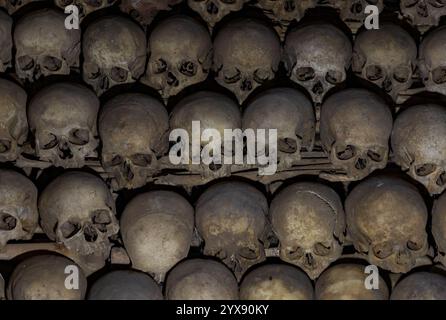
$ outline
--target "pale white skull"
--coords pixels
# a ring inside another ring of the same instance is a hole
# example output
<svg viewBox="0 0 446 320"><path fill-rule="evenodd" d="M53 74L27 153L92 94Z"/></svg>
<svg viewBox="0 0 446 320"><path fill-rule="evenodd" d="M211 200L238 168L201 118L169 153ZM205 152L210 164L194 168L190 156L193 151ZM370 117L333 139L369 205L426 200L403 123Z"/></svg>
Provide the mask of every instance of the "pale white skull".
<svg viewBox="0 0 446 320"><path fill-rule="evenodd" d="M297 90L289 88L277 88L269 90L254 98L248 105L244 112L242 125L244 130L249 129L277 129L278 157L278 169L284 169L290 168L294 164L301 159L301 150L311 151L314 143L316 122L312 104L308 98Z"/></svg>
<svg viewBox="0 0 446 320"><path fill-rule="evenodd" d="M7 69L12 66L12 50L13 44L12 31L12 27L13 21L11 17L4 12L0 10L0 72L4 72Z"/></svg>
<svg viewBox="0 0 446 320"><path fill-rule="evenodd" d="M232 12L241 11L245 3L249 2L251 0L188 0L189 7L198 13L208 25L210 30L212 30L216 24L226 16Z"/></svg>
<svg viewBox="0 0 446 320"><path fill-rule="evenodd" d="M400 8L401 12L404 17L409 19L410 23L418 28L422 33L428 29L433 26L437 26L439 24L441 17L446 15L446 0L401 0L400 4Z"/></svg>
<svg viewBox="0 0 446 320"><path fill-rule="evenodd" d="M191 85L199 83L206 79L212 64L212 40L207 30L198 22L192 18L182 15L177 15L163 21L154 28L149 38L149 58L147 70L141 81L157 90L166 102L168 98L177 94L185 88Z"/></svg>
<svg viewBox="0 0 446 320"><path fill-rule="evenodd" d="M61 12L50 9L42 9L44 10L34 11L21 18L17 23L14 30L14 42L16 50L15 59L15 67L17 76L22 79L32 81L36 80L42 76L57 75L68 75L71 69L79 67L80 44L81 32L75 29L69 30L65 28L65 22L66 16Z"/></svg>
<svg viewBox="0 0 446 320"><path fill-rule="evenodd" d="M145 68L147 53L147 43L144 31L135 23L129 19L118 16L107 16L97 20L88 26L83 36L83 55L84 59L83 68L83 77L84 81L92 86L98 95L99 95L116 85L133 83L141 77L144 72Z"/></svg>
<svg viewBox="0 0 446 320"><path fill-rule="evenodd" d="M234 276L229 269L217 261L201 259L191 259L182 262L175 266L169 274L166 283L166 298L169 300L237 300L239 296L237 282Z"/></svg>
<svg viewBox="0 0 446 320"><path fill-rule="evenodd" d="M115 4L118 0L54 0L55 4L62 9L64 9L68 6L73 5L77 7L79 11L79 21L81 21L88 15L93 12L107 8Z"/></svg>
<svg viewBox="0 0 446 320"><path fill-rule="evenodd" d="M62 244L70 251L82 257L99 257L104 261L109 257L111 246L109 238L117 234L119 230L119 225L117 220L114 199L106 184L99 178L89 173L73 171L64 173L52 181L44 190L40 196L38 206L41 219L41 226L43 230L50 239Z"/></svg>
<svg viewBox="0 0 446 320"><path fill-rule="evenodd" d="M365 180L355 187L348 196L346 202L347 232L349 237L352 241L356 250L367 257L368 262L384 269L397 273L406 273L416 265L418 259L425 257L428 251L428 243L426 229L428 215L426 206L423 199L417 189L406 181L399 178L388 176L377 176Z"/></svg>
<svg viewBox="0 0 446 320"><path fill-rule="evenodd" d="M432 233L434 237L437 249L436 261L441 263L446 267L446 192L434 202L434 206L432 212Z"/></svg>
<svg viewBox="0 0 446 320"><path fill-rule="evenodd" d="M320 104L328 91L346 80L346 71L350 66L352 54L352 46L350 41L346 35L339 29L331 24L322 23L320 24L312 24L299 28L290 31L286 37L284 51L283 59L285 67L291 79L292 80L305 88L311 96L314 102Z"/></svg>
<svg viewBox="0 0 446 320"><path fill-rule="evenodd" d="M444 138L446 134L446 108L438 105L427 104L409 107L396 117L391 140L392 148L394 155L394 161L413 178L423 184L431 194L441 194L446 188L446 141Z"/></svg>
<svg viewBox="0 0 446 320"><path fill-rule="evenodd" d="M103 144L101 161L105 170L113 175L115 181L113 187L117 189L127 188L131 189L143 186L151 175L159 168L157 158L167 151L169 142L166 133L169 127L167 111L159 101L147 95L134 93L120 95L107 102L100 114L98 124L100 136Z"/></svg>
<svg viewBox="0 0 446 320"><path fill-rule="evenodd" d="M259 21L251 19L242 19L229 22L218 33L214 41L214 55L213 70L217 73L216 80L220 85L230 90L237 98L240 104L243 103L250 93L267 81L274 78L279 65L281 53L281 48L279 39L275 32L268 26Z"/></svg>
<svg viewBox="0 0 446 320"><path fill-rule="evenodd" d="M440 273L428 272L415 272L405 277L399 281L393 290L390 299L393 300L446 300L446 277Z"/></svg>
<svg viewBox="0 0 446 320"><path fill-rule="evenodd" d="M369 91L362 89L347 89L331 96L322 104L320 123L320 135L323 148L329 155L331 162L335 168L340 168L345 172L341 174L324 173L321 177L334 181L350 181L361 180L375 170L384 168L387 164L389 151L389 140L391 133L393 121L390 109L381 97Z"/></svg>
<svg viewBox="0 0 446 320"><path fill-rule="evenodd" d="M151 274L157 282L162 282L166 274L171 268L188 255L192 239L194 227L194 210L187 200L180 195L171 191L152 191L137 196L127 204L120 220L121 226L121 231L123 242L134 268Z"/></svg>
<svg viewBox="0 0 446 320"><path fill-rule="evenodd" d="M411 87L413 72L416 66L417 52L417 45L411 35L398 25L389 23L382 23L379 29L366 30L360 33L356 38L353 53L352 68L354 72L362 78L375 84L381 88L395 100L399 93Z"/></svg>
<svg viewBox="0 0 446 320"><path fill-rule="evenodd" d="M155 17L160 11L166 11L171 10L172 7L182 2L184 0L122 0L120 4L120 9L124 12L128 14L134 19L138 21L141 25L145 27L149 25Z"/></svg>
<svg viewBox="0 0 446 320"><path fill-rule="evenodd" d="M335 191L328 187L319 183L302 182L291 185L282 190L273 198L270 209L271 220L273 229L279 239L280 247L280 259L300 267L313 279L317 278L322 271L341 256L345 227L345 218L341 200Z"/></svg>
<svg viewBox="0 0 446 320"><path fill-rule="evenodd" d="M96 156L95 151L99 143L96 123L100 103L94 92L84 86L73 83L64 82L51 85L43 89L36 94L31 101L28 110L28 118L30 129L34 136L35 142L36 153L40 160L52 162L52 165L67 168L79 168L84 166L86 158Z"/></svg>
<svg viewBox="0 0 446 320"><path fill-rule="evenodd" d="M28 136L28 125L26 113L27 101L27 94L21 87L14 83L0 78L0 162L14 161L18 158L21 152L21 148Z"/></svg>

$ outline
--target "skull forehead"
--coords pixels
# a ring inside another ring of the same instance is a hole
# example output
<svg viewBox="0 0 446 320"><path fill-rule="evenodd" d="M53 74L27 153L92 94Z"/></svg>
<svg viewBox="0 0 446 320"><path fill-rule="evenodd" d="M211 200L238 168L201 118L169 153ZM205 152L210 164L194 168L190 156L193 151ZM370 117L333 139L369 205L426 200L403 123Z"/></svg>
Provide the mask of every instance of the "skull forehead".
<svg viewBox="0 0 446 320"><path fill-rule="evenodd" d="M11 205L15 205L19 204L24 205L36 206L37 202L37 190L34 184L27 178L21 174L14 171L1 169L0 172L0 201L2 206Z"/></svg>
<svg viewBox="0 0 446 320"><path fill-rule="evenodd" d="M25 91L19 86L12 82L0 78L0 111L1 117L0 124L4 124L8 123L13 119L17 117L19 122L26 126L26 107L27 95Z"/></svg>
<svg viewBox="0 0 446 320"><path fill-rule="evenodd" d="M420 46L420 58L426 62L430 66L434 67L444 65L445 58L444 57L444 53L446 49L446 27L441 27L434 30L425 37Z"/></svg>

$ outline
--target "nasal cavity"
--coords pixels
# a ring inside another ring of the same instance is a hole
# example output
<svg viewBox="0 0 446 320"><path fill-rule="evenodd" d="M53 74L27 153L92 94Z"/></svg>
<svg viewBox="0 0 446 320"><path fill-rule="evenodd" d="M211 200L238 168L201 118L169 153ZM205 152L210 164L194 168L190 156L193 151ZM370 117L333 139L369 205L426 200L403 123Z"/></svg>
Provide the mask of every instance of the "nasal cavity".
<svg viewBox="0 0 446 320"><path fill-rule="evenodd" d="M2 212L0 212L0 230L5 231L9 231L14 230L17 224L17 219L12 216L12 215Z"/></svg>
<svg viewBox="0 0 446 320"><path fill-rule="evenodd" d="M248 79L246 79L242 81L241 86L242 87L240 87L242 91L251 91L252 89L252 82Z"/></svg>
<svg viewBox="0 0 446 320"><path fill-rule="evenodd" d="M97 232L93 226L89 224L84 227L84 237L87 242L94 242L97 240L98 236Z"/></svg>
<svg viewBox="0 0 446 320"><path fill-rule="evenodd" d="M313 86L312 91L313 93L317 95L322 95L323 91L324 91L322 83L319 81Z"/></svg>
<svg viewBox="0 0 446 320"><path fill-rule="evenodd" d="M179 81L178 80L173 73L169 72L167 76L167 81L168 85L173 86L175 87L179 85Z"/></svg>
<svg viewBox="0 0 446 320"><path fill-rule="evenodd" d="M293 0L286 0L285 2L285 6L284 8L286 12L293 12L296 8L295 1Z"/></svg>
<svg viewBox="0 0 446 320"><path fill-rule="evenodd" d="M209 14L214 15L218 14L219 10L218 8L213 1L210 1L207 6L207 11Z"/></svg>
<svg viewBox="0 0 446 320"><path fill-rule="evenodd" d="M362 158L358 158L355 164L355 168L359 170L364 170L366 168L367 164L367 160Z"/></svg>
<svg viewBox="0 0 446 320"><path fill-rule="evenodd" d="M73 153L72 153L70 148L68 144L66 142L61 145L59 145L59 157L64 160L73 158Z"/></svg>
<svg viewBox="0 0 446 320"><path fill-rule="evenodd" d="M388 93L391 92L392 88L392 83L390 79L388 78L386 78L383 82L382 87L384 91Z"/></svg>

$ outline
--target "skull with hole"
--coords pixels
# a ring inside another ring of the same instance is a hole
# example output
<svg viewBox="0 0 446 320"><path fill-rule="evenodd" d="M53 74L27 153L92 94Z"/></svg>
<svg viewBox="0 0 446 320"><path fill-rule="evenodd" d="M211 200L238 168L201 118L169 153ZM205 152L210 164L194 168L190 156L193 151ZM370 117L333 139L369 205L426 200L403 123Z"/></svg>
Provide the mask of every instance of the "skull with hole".
<svg viewBox="0 0 446 320"><path fill-rule="evenodd" d="M322 23L324 24L312 24L296 29L290 31L286 37L283 58L284 64L287 71L292 80L306 89L315 103L320 104L328 91L346 80L346 71L350 66L352 55L352 46L350 41L342 31L333 25Z"/></svg>
<svg viewBox="0 0 446 320"><path fill-rule="evenodd" d="M404 180L389 176L376 176L363 181L353 189L347 198L346 203L347 233L359 253L367 256L368 262L384 269L396 273L406 273L417 265L419 259L426 257L429 245L427 238L426 227L428 215L426 206L423 199L416 188Z"/></svg>
<svg viewBox="0 0 446 320"><path fill-rule="evenodd" d="M4 0L0 1L0 6L1 6L7 9L8 13L11 15L15 13L23 7L27 6L29 4L40 1L45 1L43 0Z"/></svg>
<svg viewBox="0 0 446 320"><path fill-rule="evenodd" d="M280 259L300 267L313 279L317 278L322 271L341 256L344 239L345 219L341 200L334 190L324 185L318 183L300 182L291 185L282 190L274 198L271 204L270 211L273 229L280 241Z"/></svg>
<svg viewBox="0 0 446 320"><path fill-rule="evenodd" d="M214 55L213 70L217 73L216 80L220 85L230 90L237 97L239 104L243 103L250 93L267 81L273 79L278 69L281 55L281 47L279 39L273 29L259 21L251 19L242 19L229 22L218 33L214 41Z"/></svg>
<svg viewBox="0 0 446 320"><path fill-rule="evenodd" d="M96 123L99 106L99 101L95 94L89 89L83 86L73 83L64 82L51 85L43 89L36 94L31 101L28 110L28 118L30 129L35 138L35 145L36 153L40 160L49 162L55 166L67 168L79 168L85 166L85 159L96 155L95 151L99 143Z"/></svg>
<svg viewBox="0 0 446 320"><path fill-rule="evenodd" d="M11 17L4 12L0 10L0 72L4 72L7 69L12 66L12 49L13 45L12 32L12 27L13 21Z"/></svg>
<svg viewBox="0 0 446 320"><path fill-rule="evenodd" d="M267 91L256 97L247 107L243 115L243 121L242 125L245 130L249 128L256 130L259 129L277 129L278 147L278 169L288 169L297 161L301 159L301 148L311 152L313 147L315 136L315 117L311 101L304 95L295 89L287 88L275 88Z"/></svg>
<svg viewBox="0 0 446 320"><path fill-rule="evenodd" d="M238 300L239 296L237 282L233 274L222 264L216 261L201 259L190 259L182 262L175 266L169 274L166 283L166 298L169 300Z"/></svg>
<svg viewBox="0 0 446 320"><path fill-rule="evenodd" d="M87 289L87 280L85 275L82 270L75 263L66 257L53 254L39 254L24 260L16 266L9 280L7 290L7 296L8 300L83 300ZM66 285L67 281L67 270L77 270L78 279L78 289L74 289Z"/></svg>
<svg viewBox="0 0 446 320"><path fill-rule="evenodd" d="M261 266L250 272L245 276L240 286L240 300L312 300L314 295L313 285L307 275L299 269L289 265L279 264L270 264Z"/></svg>
<svg viewBox="0 0 446 320"><path fill-rule="evenodd" d="M120 10L128 14L134 19L140 23L144 28L151 24L156 15L161 11L167 11L172 9L172 7L182 2L184 0L122 0L120 4Z"/></svg>
<svg viewBox="0 0 446 320"><path fill-rule="evenodd" d="M157 282L162 282L166 274L171 268L188 255L194 231L194 210L187 200L177 193L170 191L153 191L136 196L127 204L120 220L122 239L134 268L151 274Z"/></svg>
<svg viewBox="0 0 446 320"><path fill-rule="evenodd" d="M4 169L0 169L0 250L11 240L27 240L31 239L38 224L39 217L37 207L37 189L31 181L25 176L14 171Z"/></svg>
<svg viewBox="0 0 446 320"><path fill-rule="evenodd" d="M204 254L210 256L215 256L224 262L235 274L238 279L252 266L265 260L264 246L266 235L268 204L264 195L254 187L244 182L229 181L216 184L208 188L199 198L196 205L196 223L197 229L205 243Z"/></svg>
<svg viewBox="0 0 446 320"><path fill-rule="evenodd" d="M149 38L149 48L150 54L147 71L141 81L157 90L166 102L170 96L174 96L188 86L202 82L207 78L212 61L212 40L207 30L198 22L192 18L182 15L178 15L167 19L160 23L152 32Z"/></svg>
<svg viewBox="0 0 446 320"><path fill-rule="evenodd" d="M118 0L54 0L55 4L62 9L65 9L68 5L73 5L77 7L79 11L79 19L80 21L88 15L93 12L103 9L107 8L115 4Z"/></svg>
<svg viewBox="0 0 446 320"><path fill-rule="evenodd" d="M99 131L103 146L101 159L104 169L113 175L113 189L120 189L124 188L131 189L143 186L158 169L158 163L157 158L167 151L169 144L166 133L169 127L167 111L159 101L147 95L136 93L118 95L106 103L99 117Z"/></svg>
<svg viewBox="0 0 446 320"><path fill-rule="evenodd" d="M42 9L44 10L34 11L21 18L17 23L14 32L14 42L16 50L15 61L16 74L20 78L31 82L43 76L58 75L69 75L71 68L79 68L80 42L81 34L80 30L67 30L64 23L66 16L61 12L50 9Z"/></svg>
<svg viewBox="0 0 446 320"><path fill-rule="evenodd" d="M384 168L387 163L389 151L389 140L391 133L393 121L390 109L379 96L369 91L361 89L348 89L332 95L324 103L321 110L320 127L320 135L323 148L327 152L334 167L343 169L344 173L340 174L322 173L321 177L333 181L350 181L361 180L375 170Z"/></svg>
<svg viewBox="0 0 446 320"><path fill-rule="evenodd" d="M441 263L446 267L446 192L435 201L434 206L432 212L432 233L434 237L437 248L437 255L435 260Z"/></svg>
<svg viewBox="0 0 446 320"><path fill-rule="evenodd" d="M400 9L403 16L409 20L411 24L416 26L422 33L428 29L433 26L437 26L440 22L440 18L446 15L446 0L402 0L400 3Z"/></svg>
<svg viewBox="0 0 446 320"><path fill-rule="evenodd" d="M231 175L231 165L227 163L224 159L233 157L235 153L232 153L223 146L230 146L234 141L236 146L241 146L243 142L242 137L238 136L229 136L224 134L224 129L240 129L242 126L241 113L238 107L234 101L224 95L212 92L205 91L193 94L187 97L174 107L170 119L170 128L173 130L178 129L182 129L187 131L189 138L186 142L182 140L178 143L182 146L182 150L188 150L190 154L188 161L190 169L193 172L197 155L193 154L197 151L203 154L209 155L209 161L199 161L200 165L200 172L203 177L207 177L216 178ZM192 127L194 121L199 121L201 133L199 132L202 150L195 150L192 140L194 139ZM217 130L221 137L221 141L213 138L208 141L204 138L203 134L205 130Z"/></svg>
<svg viewBox="0 0 446 320"><path fill-rule="evenodd" d="M15 161L20 155L22 146L25 142L28 135L28 125L26 113L27 94L22 88L14 83L0 78L0 162Z"/></svg>
<svg viewBox="0 0 446 320"><path fill-rule="evenodd" d="M117 234L119 230L119 224L116 217L115 204L111 193L106 184L99 178L89 173L76 171L74 172L67 172L59 176L46 187L40 196L38 206L41 219L41 226L43 230L50 239L62 244L69 250L82 257L99 257L104 261L109 257L111 246L109 238Z"/></svg>
<svg viewBox="0 0 446 320"><path fill-rule="evenodd" d="M141 77L144 72L145 68L147 52L146 49L147 43L144 31L135 23L128 19L118 16L108 16L99 19L89 25L85 31L83 38L83 53L84 57L83 70L83 77L84 81L92 86L98 95L99 95L116 85L133 83Z"/></svg>
<svg viewBox="0 0 446 320"><path fill-rule="evenodd" d="M444 138L446 134L446 108L438 105L427 104L409 107L396 117L391 140L392 148L394 155L394 161L413 178L424 185L431 194L441 194L446 188L446 141Z"/></svg>
<svg viewBox="0 0 446 320"><path fill-rule="evenodd" d="M387 23L383 23L378 30L365 30L358 35L355 41L353 53L352 68L356 74L381 88L395 100L399 93L411 87L412 83L412 75L416 65L417 53L417 46L413 38L403 29L395 24Z"/></svg>

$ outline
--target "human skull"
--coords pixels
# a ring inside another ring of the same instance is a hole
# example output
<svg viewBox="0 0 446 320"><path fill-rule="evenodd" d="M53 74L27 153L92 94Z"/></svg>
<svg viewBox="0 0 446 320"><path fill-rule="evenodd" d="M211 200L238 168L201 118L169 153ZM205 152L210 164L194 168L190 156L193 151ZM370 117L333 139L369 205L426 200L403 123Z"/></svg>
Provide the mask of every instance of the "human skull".
<svg viewBox="0 0 446 320"><path fill-rule="evenodd" d="M0 72L5 72L5 70L12 66L12 49L13 45L12 32L12 27L13 21L11 17L2 11L0 9Z"/></svg>
<svg viewBox="0 0 446 320"><path fill-rule="evenodd" d="M42 229L51 240L61 243L69 250L81 256L91 256L100 258L104 261L109 257L111 246L109 238L118 233L119 225L116 216L115 204L112 195L107 186L101 179L89 173L76 172L67 172L59 176L48 185L41 194L38 204Z"/></svg>
<svg viewBox="0 0 446 320"><path fill-rule="evenodd" d="M301 150L304 149L311 151L314 143L315 135L315 117L312 104L305 95L294 89L288 88L271 89L254 98L249 104L244 112L242 125L244 130L249 129L277 129L278 157L278 167L281 169L288 169L297 161L301 159Z"/></svg>
<svg viewBox="0 0 446 320"><path fill-rule="evenodd" d="M365 271L366 266L358 263L343 263L331 267L322 273L316 282L315 291L317 301L318 300L388 300L389 296L389 290L384 280L380 275L378 281L379 285L378 289L371 290L366 288L365 283L368 275Z"/></svg>
<svg viewBox="0 0 446 320"><path fill-rule="evenodd" d="M297 268L288 265L280 264L270 264L261 266L250 272L245 276L240 286L240 300L312 300L314 295L313 285L307 275Z"/></svg>
<svg viewBox="0 0 446 320"><path fill-rule="evenodd" d="M204 254L210 256L215 256L224 262L235 274L238 279L252 266L265 260L264 243L266 232L268 204L264 195L254 187L244 182L228 181L216 184L208 188L199 198L196 205L196 226L198 231L205 243Z"/></svg>
<svg viewBox="0 0 446 320"><path fill-rule="evenodd" d="M235 102L231 99L222 94L206 91L191 94L174 107L170 119L170 126L171 130L180 129L186 130L190 139L179 143L188 145L181 148L185 149L188 148L190 155L188 160L191 172L195 165L193 160L195 159L194 151L192 142L193 136L192 121L199 121L200 127L200 138L206 129L217 130L221 137L221 147L217 140L207 141L200 139L201 143L201 154L208 150L210 145L220 156L221 161L215 160L208 164L200 160L200 170L203 177L212 177L216 178L224 176L229 176L231 173L231 164L225 163L224 159L234 156L227 150L223 150L224 144L230 145L234 141L240 145L242 142L242 137L225 137L224 129L240 129L242 126L241 113ZM216 154L211 154L215 158ZM215 159L208 159L210 161Z"/></svg>
<svg viewBox="0 0 446 320"><path fill-rule="evenodd" d="M411 274L399 281L393 290L390 299L393 300L446 300L446 277L442 275L430 272L416 272Z"/></svg>
<svg viewBox="0 0 446 320"><path fill-rule="evenodd" d="M428 215L426 206L423 199L416 188L402 179L386 176L378 176L367 179L356 186L348 196L346 202L347 232L353 243L356 250L361 254L366 255L369 262L377 266L395 273L405 273L412 269L417 264L417 260L427 256L428 246L426 227Z"/></svg>
<svg viewBox="0 0 446 320"><path fill-rule="evenodd" d="M84 57L83 70L83 77L84 81L92 86L98 95L99 95L116 85L133 83L141 77L144 72L145 68L147 52L146 51L147 43L145 34L141 28L135 23L128 19L118 16L108 16L100 19L89 25L85 31L83 38L83 53Z"/></svg>
<svg viewBox="0 0 446 320"><path fill-rule="evenodd" d="M20 78L31 82L43 76L56 75L69 75L71 68L79 68L80 42L81 34L80 30L66 30L65 23L66 16L61 12L50 9L37 10L26 15L17 22L14 32L14 42L16 50L15 61L16 74Z"/></svg>
<svg viewBox="0 0 446 320"><path fill-rule="evenodd" d="M79 11L79 20L81 21L92 12L107 8L115 4L118 0L54 0L55 4L62 9L65 9L68 5L73 5L77 7Z"/></svg>
<svg viewBox="0 0 446 320"><path fill-rule="evenodd" d="M240 104L244 102L248 95L265 82L274 78L279 65L281 53L281 48L279 38L271 28L256 20L248 19L232 21L218 32L214 41L214 55L213 70L217 73L216 80L220 85L230 90L237 98Z"/></svg>
<svg viewBox="0 0 446 320"><path fill-rule="evenodd" d="M99 117L99 131L103 146L101 159L104 169L113 175L116 189L126 188L131 189L143 186L151 175L158 169L157 157L161 156L168 148L167 132L169 128L167 111L159 101L147 95L136 93L119 95L106 103Z"/></svg>
<svg viewBox="0 0 446 320"><path fill-rule="evenodd" d="M322 173L322 177L332 181L348 181L361 180L375 170L384 168L387 163L389 151L389 140L391 133L393 121L390 109L379 96L369 91L361 89L348 89L333 95L326 100L322 106L320 120L320 135L323 148L329 154L330 160L334 167L340 168L346 173L338 174Z"/></svg>
<svg viewBox="0 0 446 320"><path fill-rule="evenodd" d="M120 4L120 9L124 12L128 14L133 18L138 21L141 25L145 27L149 25L160 11L167 11L177 4L181 3L184 0L122 0Z"/></svg>
<svg viewBox="0 0 446 320"><path fill-rule="evenodd" d="M24 260L15 267L8 284L7 293L8 300L83 300L87 289L87 280L81 268L72 261L66 257L53 254L40 254ZM77 270L78 280L78 288L74 289L66 286L67 275L66 271L68 267L73 268L67 270Z"/></svg>
<svg viewBox="0 0 446 320"><path fill-rule="evenodd" d="M51 85L43 89L36 94L31 101L28 110L28 118L30 129L35 138L35 143L36 153L40 160L47 161L56 166L67 168L79 168L85 166L85 158L95 156L95 151L99 143L96 123L100 102L94 93L86 87L73 83L64 82Z"/></svg>
<svg viewBox="0 0 446 320"><path fill-rule="evenodd" d="M121 218L121 229L122 239L131 261L134 268L151 274L157 282L162 282L166 274L171 268L188 255L192 239L194 227L194 210L187 200L178 194L170 191L152 191L137 196L127 204Z"/></svg>
<svg viewBox="0 0 446 320"><path fill-rule="evenodd" d="M117 270L108 273L96 280L91 287L88 294L88 300L163 300L161 289L157 283L149 276L141 272L133 270Z"/></svg>
<svg viewBox="0 0 446 320"><path fill-rule="evenodd" d="M0 169L0 250L11 240L27 240L31 239L38 224L39 217L37 207L37 189L31 181L26 177L14 171L4 169Z"/></svg>
<svg viewBox="0 0 446 320"><path fill-rule="evenodd" d="M446 141L444 137L446 134L446 108L438 105L427 104L410 107L397 116L394 125L391 141L394 157L394 161L413 178L424 185L431 194L441 194L446 188Z"/></svg>
<svg viewBox="0 0 446 320"><path fill-rule="evenodd" d="M371 29L360 33L356 38L353 51L352 69L358 76L371 82L381 88L395 100L399 93L411 87L412 83L412 75L416 65L417 53L417 46L413 38L403 29L395 24L383 23L378 30Z"/></svg>
<svg viewBox="0 0 446 320"><path fill-rule="evenodd" d="M28 125L26 113L27 103L27 94L21 87L12 82L0 78L0 162L14 161L18 158L21 152L21 148L28 136Z"/></svg>
<svg viewBox="0 0 446 320"><path fill-rule="evenodd" d="M404 17L408 18L411 24L417 26L420 31L423 32L433 26L438 26L441 17L446 15L446 0L402 0L400 4L400 8L401 12Z"/></svg>
<svg viewBox="0 0 446 320"><path fill-rule="evenodd" d="M45 1L43 0L1 0L0 2L0 6L1 6L7 9L8 13L11 15L13 14L23 7L27 6L28 4L40 1Z"/></svg>
<svg viewBox="0 0 446 320"><path fill-rule="evenodd" d="M273 198L270 209L272 227L279 240L280 246L280 259L300 267L313 279L317 278L319 274L341 256L345 227L345 218L341 200L334 190L324 185L318 183L300 182L291 185L282 190Z"/></svg>
<svg viewBox="0 0 446 320"><path fill-rule="evenodd" d="M191 259L182 262L175 266L169 274L166 283L166 298L169 300L237 300L239 296L237 282L233 274L222 264L216 261L201 259Z"/></svg>
<svg viewBox="0 0 446 320"><path fill-rule="evenodd" d="M208 25L210 30L212 30L216 24L226 16L232 12L240 11L243 7L245 3L249 2L251 0L188 0L189 7L198 13Z"/></svg>
<svg viewBox="0 0 446 320"><path fill-rule="evenodd" d="M432 233L434 237L437 248L437 253L436 260L446 266L446 193L445 193L435 201L434 206L432 212Z"/></svg>
<svg viewBox="0 0 446 320"><path fill-rule="evenodd" d="M344 33L333 25L324 23L322 24L311 24L301 28L291 30L286 37L284 51L283 59L285 67L291 79L306 89L315 103L320 104L328 91L332 88L346 80L346 71L350 66L352 54L352 46L350 41Z"/></svg>
<svg viewBox="0 0 446 320"><path fill-rule="evenodd" d="M157 90L166 102L169 97L177 94L185 88L189 86L203 81L206 79L212 64L212 40L207 30L197 21L187 16L182 15L178 15L167 19L160 23L152 32L149 38L149 58L147 71L141 81Z"/></svg>

